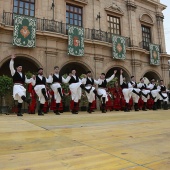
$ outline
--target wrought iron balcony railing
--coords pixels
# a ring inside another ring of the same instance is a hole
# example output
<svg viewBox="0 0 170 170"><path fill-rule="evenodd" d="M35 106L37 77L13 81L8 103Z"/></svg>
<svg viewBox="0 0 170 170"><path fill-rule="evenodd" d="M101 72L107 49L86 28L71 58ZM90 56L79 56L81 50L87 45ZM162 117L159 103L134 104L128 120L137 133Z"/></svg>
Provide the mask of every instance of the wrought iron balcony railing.
<svg viewBox="0 0 170 170"><path fill-rule="evenodd" d="M52 20L37 18L37 30L42 31L46 31L53 32L61 34L67 35L67 24L65 23L60 22ZM102 41L105 42L112 43L112 38L113 34L109 32L107 32L100 30L85 28L84 31L85 29L84 36L85 34L85 39L94 40ZM13 18L14 14L9 12L3 12L3 22L4 24L9 26L13 26L14 22ZM131 46L130 39L129 37L125 37L126 39L126 46L129 47Z"/></svg>
<svg viewBox="0 0 170 170"><path fill-rule="evenodd" d="M139 47L144 49L148 51L151 50L149 48L149 44L151 43L143 41L139 43ZM161 46L159 44L159 52L162 53Z"/></svg>

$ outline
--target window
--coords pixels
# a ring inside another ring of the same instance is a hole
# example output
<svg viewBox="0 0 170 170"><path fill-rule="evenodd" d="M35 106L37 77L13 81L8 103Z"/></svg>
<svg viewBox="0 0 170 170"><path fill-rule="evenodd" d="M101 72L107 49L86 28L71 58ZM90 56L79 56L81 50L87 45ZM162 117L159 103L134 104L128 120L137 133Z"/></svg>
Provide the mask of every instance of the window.
<svg viewBox="0 0 170 170"><path fill-rule="evenodd" d="M68 25L72 25L82 27L82 8L77 6L69 5L71 4L66 4L66 21L67 27L68 29Z"/></svg>
<svg viewBox="0 0 170 170"><path fill-rule="evenodd" d="M149 43L151 43L151 34L150 27L149 27L142 25L142 34L143 48L148 50L149 48Z"/></svg>
<svg viewBox="0 0 170 170"><path fill-rule="evenodd" d="M15 14L25 15L28 16L32 16L32 18L35 14L35 0L14 0L14 4L13 11Z"/></svg>
<svg viewBox="0 0 170 170"><path fill-rule="evenodd" d="M107 15L109 16L107 16L108 25L108 29L110 33L116 34L120 35L121 34L120 25L120 18L112 16Z"/></svg>

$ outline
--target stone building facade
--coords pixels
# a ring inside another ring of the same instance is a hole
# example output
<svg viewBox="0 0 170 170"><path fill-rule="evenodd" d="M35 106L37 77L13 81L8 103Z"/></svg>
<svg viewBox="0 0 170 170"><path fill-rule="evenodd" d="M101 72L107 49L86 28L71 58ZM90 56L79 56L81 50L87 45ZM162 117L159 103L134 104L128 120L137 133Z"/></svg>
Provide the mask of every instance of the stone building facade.
<svg viewBox="0 0 170 170"><path fill-rule="evenodd" d="M138 82L142 76L146 76L149 79L154 78L157 80L164 79L166 86L169 82L169 68L168 64L169 56L166 52L163 24L163 16L162 11L167 7L159 2L161 0L0 0L0 75L5 74L10 75L8 64L9 64L10 54L15 53L17 57L16 62L22 63L25 71L37 72L36 71L38 67L43 67L46 75L52 72L54 66L58 65L61 69L62 74L67 73L69 69L75 67L77 70L79 75L88 70L91 70L95 78L98 78L101 72L105 72L108 76L112 74L114 69L118 70L123 69L125 74L128 78L133 74ZM25 14L37 17L36 48L29 48L17 47L12 45L13 33L13 13ZM67 52L68 41L67 30L67 24L72 24L84 27L85 31L85 53L83 57L69 56ZM126 59L122 61L122 60L113 59L112 50L111 33L127 37L126 48ZM160 55L161 61L159 66L150 65L150 58L148 46L148 42L160 45Z"/></svg>

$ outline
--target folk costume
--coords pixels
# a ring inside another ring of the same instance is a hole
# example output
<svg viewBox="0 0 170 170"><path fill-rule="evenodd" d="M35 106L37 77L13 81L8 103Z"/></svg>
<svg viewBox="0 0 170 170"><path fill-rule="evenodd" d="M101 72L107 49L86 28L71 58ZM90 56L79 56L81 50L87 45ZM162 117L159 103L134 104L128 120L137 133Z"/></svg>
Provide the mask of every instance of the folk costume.
<svg viewBox="0 0 170 170"><path fill-rule="evenodd" d="M107 83L110 82L115 76L115 74L113 74L110 78L104 79L99 78L98 81L98 90L97 91L99 96L103 96L101 97L102 107L102 113L106 113L105 106L106 108L106 103L108 100L107 91L106 93ZM105 76L105 75L103 72L102 74Z"/></svg>
<svg viewBox="0 0 170 170"><path fill-rule="evenodd" d="M46 87L46 83L52 83L52 77L53 76L49 75L49 78L45 78L43 75L39 74L38 74L35 79L33 83L32 84L34 87L34 89L36 93L39 98L40 104L38 111L38 115L45 115L42 112L42 110L46 101L48 101L48 97ZM39 67L38 72L41 70L42 70L44 69L40 68Z"/></svg>
<svg viewBox="0 0 170 170"><path fill-rule="evenodd" d="M18 111L17 116L24 116L21 114L21 110L23 101L29 103L29 101L30 100L26 99L26 89L24 88L24 84L26 83L30 83L34 80L31 78L32 79L27 79L27 77L21 72L17 72L14 68L14 59L11 59L10 61L10 65L9 65L11 73L13 80L14 85L13 88L13 96L14 100L17 100L18 102L18 107L17 105ZM21 66L22 65L17 65L17 67Z"/></svg>

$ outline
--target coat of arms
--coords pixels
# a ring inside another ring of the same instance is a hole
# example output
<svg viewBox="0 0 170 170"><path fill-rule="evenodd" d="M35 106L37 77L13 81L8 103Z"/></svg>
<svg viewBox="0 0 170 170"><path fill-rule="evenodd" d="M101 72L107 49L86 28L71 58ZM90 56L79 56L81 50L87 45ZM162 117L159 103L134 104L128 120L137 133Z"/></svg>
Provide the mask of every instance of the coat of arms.
<svg viewBox="0 0 170 170"><path fill-rule="evenodd" d="M30 31L29 31L27 26L23 26L23 27L20 31L21 35L25 38L30 34Z"/></svg>

